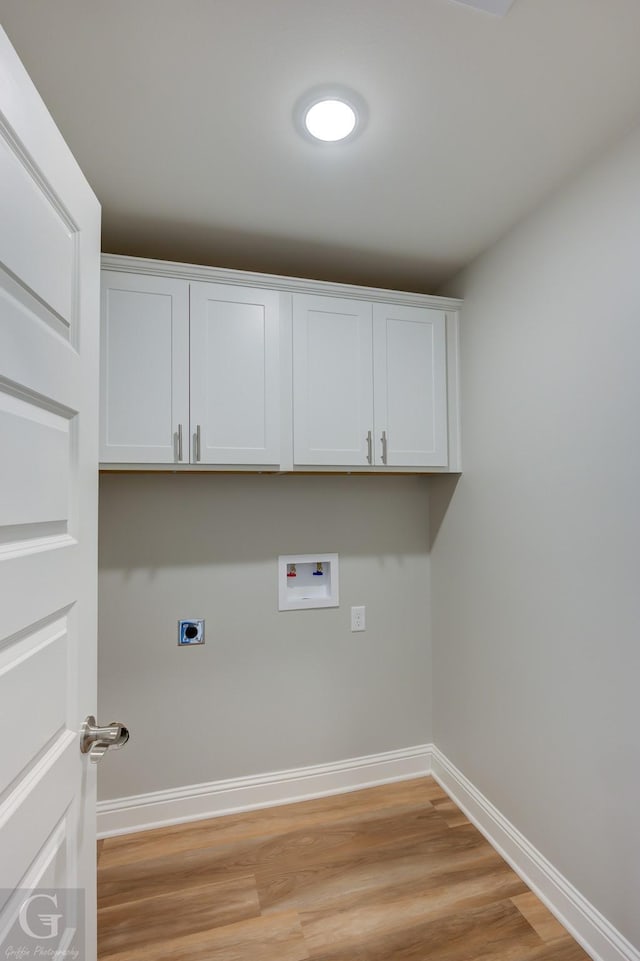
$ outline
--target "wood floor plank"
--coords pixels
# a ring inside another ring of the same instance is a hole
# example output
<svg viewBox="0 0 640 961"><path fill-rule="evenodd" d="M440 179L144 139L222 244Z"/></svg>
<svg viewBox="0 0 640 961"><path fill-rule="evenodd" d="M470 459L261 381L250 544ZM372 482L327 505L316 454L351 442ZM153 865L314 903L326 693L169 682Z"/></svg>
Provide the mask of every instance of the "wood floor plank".
<svg viewBox="0 0 640 961"><path fill-rule="evenodd" d="M346 950L338 941L330 950L310 951L311 961L386 961L470 961L521 961L527 950L533 950L540 946L540 939L509 899L436 920L411 922L402 927L381 936L377 934L369 940L364 933L358 945Z"/></svg>
<svg viewBox="0 0 640 961"><path fill-rule="evenodd" d="M267 838L244 838L207 848L114 866L106 866L103 858L99 870L99 907L111 906L135 898L138 890L145 889L148 897L189 886L243 876L251 872L292 873L330 864L335 868L380 856L386 850L413 849L431 839L437 842L442 832L441 821L428 802L423 808L414 807L395 816L372 815L308 830L297 830L297 821L290 823L289 833Z"/></svg>
<svg viewBox="0 0 640 961"><path fill-rule="evenodd" d="M390 816L398 812L448 797L432 778L425 777L371 788L349 794L343 794L234 815L209 819L106 839L101 854L101 866L110 867L196 850L245 839L265 838L290 833L293 823L299 831L350 821L363 817Z"/></svg>
<svg viewBox="0 0 640 961"><path fill-rule="evenodd" d="M505 863L473 826L469 825L468 829L460 828L454 832L445 827L435 836L371 850L347 862L306 865L295 871L289 871L284 864L278 872L261 866L255 871L260 903L263 911L293 909L307 910L313 907L333 908L337 910L349 903L353 906L361 901L379 894L381 888L392 887L399 895L412 894L422 887L437 884L446 885L475 870L487 872Z"/></svg>
<svg viewBox="0 0 640 961"><path fill-rule="evenodd" d="M260 909L254 877L250 876L229 881L187 888L98 910L98 945L100 957L105 958L114 954L193 933L208 930L259 916Z"/></svg>
<svg viewBox="0 0 640 961"><path fill-rule="evenodd" d="M426 921L430 922L510 898L514 891L522 890L525 886L506 864L489 871L478 871L475 877L466 875L454 883L443 885L436 882L430 888L426 887L412 895L400 894L393 883L370 894L367 899L359 899L358 907L352 908L353 900L346 897L346 909L309 910L301 913L302 928L312 955L320 954L338 943L342 949L359 950L363 943L376 943Z"/></svg>
<svg viewBox="0 0 640 961"><path fill-rule="evenodd" d="M285 914L273 915L267 918L261 917L215 929L175 938L111 955L109 961L308 961L309 956L297 914L290 912Z"/></svg>
<svg viewBox="0 0 640 961"><path fill-rule="evenodd" d="M550 941L570 937L567 931L538 898L532 892L528 891L520 895L512 898L513 903L521 912L544 941Z"/></svg>
<svg viewBox="0 0 640 961"><path fill-rule="evenodd" d="M580 946L571 937L546 943L534 950L534 951L523 956L522 961L593 961Z"/></svg>
<svg viewBox="0 0 640 961"><path fill-rule="evenodd" d="M461 825L465 825L470 823L468 819L458 807L454 803L450 798L446 797L442 799L434 799L433 804L436 811L442 816L449 827L456 827Z"/></svg>
<svg viewBox="0 0 640 961"><path fill-rule="evenodd" d="M114 907L128 902L218 882L230 881L252 874L253 865L250 860L245 863L239 855L235 861L221 864L210 856L210 851L190 851L183 854L107 868L100 867L98 871L98 909Z"/></svg>

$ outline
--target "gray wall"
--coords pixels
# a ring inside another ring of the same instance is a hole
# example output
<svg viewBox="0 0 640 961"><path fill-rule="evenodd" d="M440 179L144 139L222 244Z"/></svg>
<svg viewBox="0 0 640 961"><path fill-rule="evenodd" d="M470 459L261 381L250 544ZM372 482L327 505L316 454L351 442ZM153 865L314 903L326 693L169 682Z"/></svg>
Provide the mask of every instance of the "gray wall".
<svg viewBox="0 0 640 961"><path fill-rule="evenodd" d="M640 584L640 137L637 133L574 181L467 270L448 291L466 298L462 318L463 474L441 523L432 549L434 740L438 746L497 806L633 943L640 944L640 696ZM436 480L431 489L433 516L440 518L453 489L446 480Z"/></svg>
<svg viewBox="0 0 640 961"><path fill-rule="evenodd" d="M426 743L431 740L430 703L423 695L430 675L427 479L418 477L294 476L181 474L106 474L100 479L99 704L101 718L128 721L133 738L125 751L106 758L99 768L100 797L104 799L332 761ZM340 554L340 608L324 610L277 612L277 554L316 552ZM206 617L206 644L203 648L177 649L176 622L181 617ZM367 631L351 634L349 607L366 604Z"/></svg>

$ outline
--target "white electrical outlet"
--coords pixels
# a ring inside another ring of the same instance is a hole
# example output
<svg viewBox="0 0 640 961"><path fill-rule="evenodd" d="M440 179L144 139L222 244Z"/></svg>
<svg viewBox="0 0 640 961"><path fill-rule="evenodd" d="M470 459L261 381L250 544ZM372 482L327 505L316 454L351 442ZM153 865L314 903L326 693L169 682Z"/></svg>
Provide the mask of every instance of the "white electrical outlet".
<svg viewBox="0 0 640 961"><path fill-rule="evenodd" d="M361 632L366 630L365 610L365 606L355 606L351 608L351 632Z"/></svg>

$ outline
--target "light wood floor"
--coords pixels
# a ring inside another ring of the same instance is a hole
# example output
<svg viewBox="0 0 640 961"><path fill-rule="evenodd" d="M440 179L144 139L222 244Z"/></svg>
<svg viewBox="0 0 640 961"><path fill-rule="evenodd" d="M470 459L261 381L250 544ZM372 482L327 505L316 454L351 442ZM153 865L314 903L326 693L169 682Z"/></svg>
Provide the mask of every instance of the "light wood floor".
<svg viewBox="0 0 640 961"><path fill-rule="evenodd" d="M461 813L431 778L423 778L349 794L109 839L100 844L98 880L100 958L113 961L369 961L589 961L582 950Z"/></svg>

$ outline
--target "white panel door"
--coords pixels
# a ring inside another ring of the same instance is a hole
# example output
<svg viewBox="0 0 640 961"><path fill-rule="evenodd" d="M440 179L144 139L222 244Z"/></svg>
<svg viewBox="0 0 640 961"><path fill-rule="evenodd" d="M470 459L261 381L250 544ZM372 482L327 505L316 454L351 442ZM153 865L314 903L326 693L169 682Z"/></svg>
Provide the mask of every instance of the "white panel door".
<svg viewBox="0 0 640 961"><path fill-rule="evenodd" d="M80 958L95 959L95 773L78 749L81 721L96 705L96 658L98 341L100 208L6 37L0 29L0 496L0 729L3 733L0 755L0 955L26 935L22 927L9 930L24 899L19 889L79 889L85 910L85 934L80 934L72 904L39 900L26 924L40 937L38 914L63 915L52 923L57 933L38 941L43 957L78 946ZM28 956L37 957L32 940Z"/></svg>
<svg viewBox="0 0 640 961"><path fill-rule="evenodd" d="M188 282L170 278L102 271L100 461L107 463L189 463L189 295Z"/></svg>
<svg viewBox="0 0 640 961"><path fill-rule="evenodd" d="M191 417L191 461L204 464L277 465L280 460L279 309L279 294L274 291L212 283L192 283L190 293Z"/></svg>
<svg viewBox="0 0 640 961"><path fill-rule="evenodd" d="M408 306L374 304L375 463L386 466L427 467L447 465L446 318L444 311Z"/></svg>
<svg viewBox="0 0 640 961"><path fill-rule="evenodd" d="M373 427L372 310L371 304L361 301L309 295L293 295L293 376L294 464L301 465L365 466L371 463L370 456Z"/></svg>

